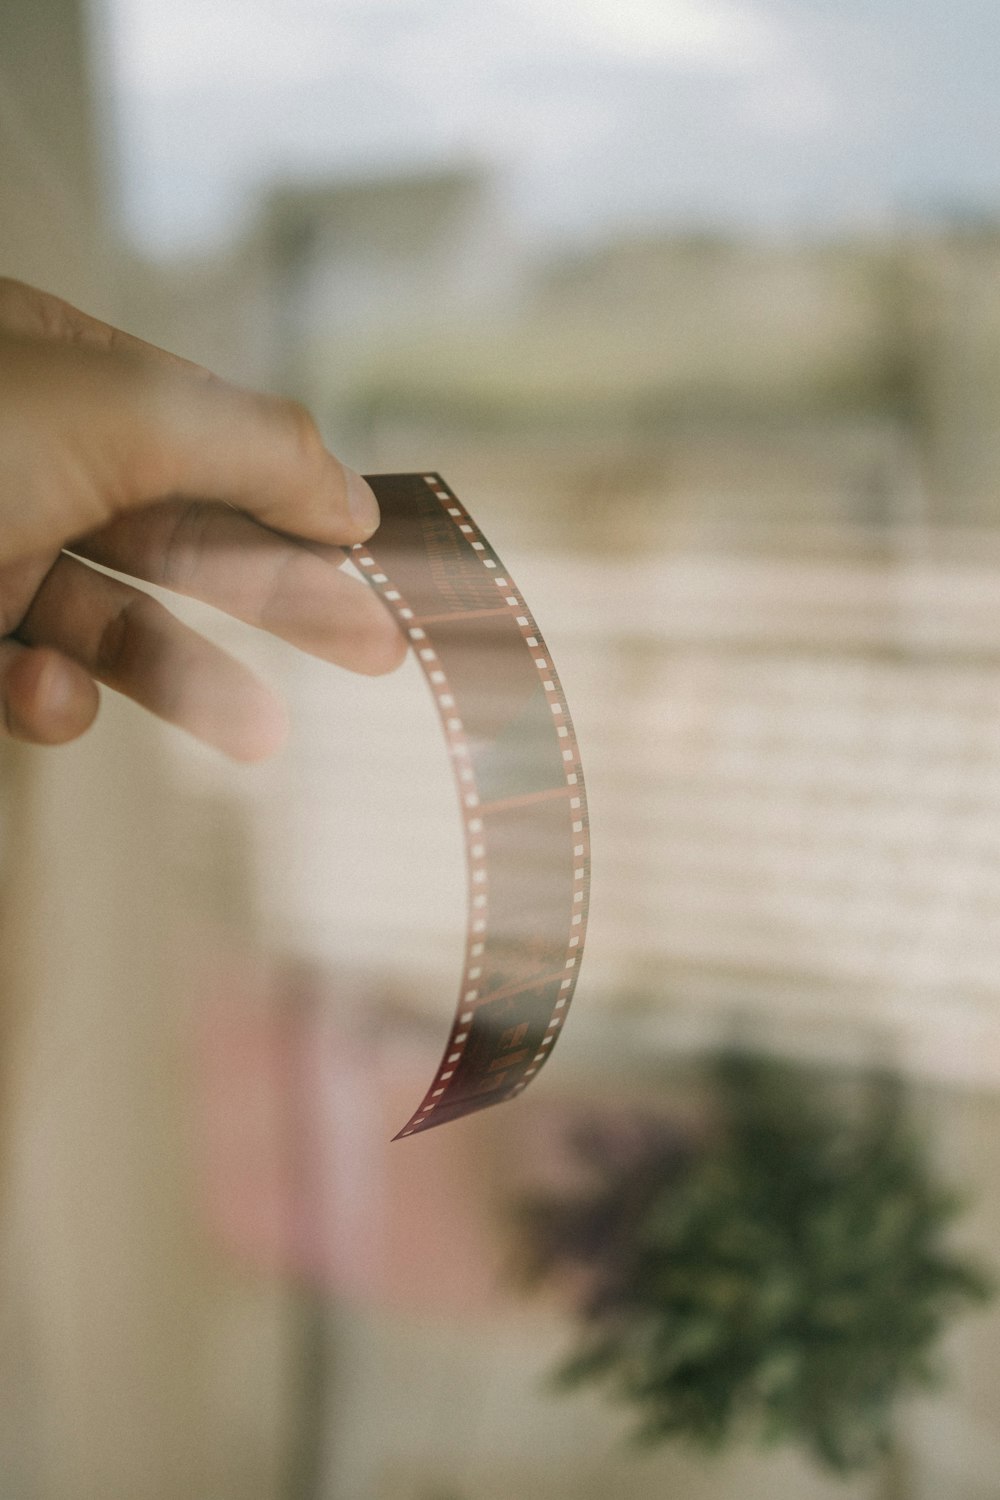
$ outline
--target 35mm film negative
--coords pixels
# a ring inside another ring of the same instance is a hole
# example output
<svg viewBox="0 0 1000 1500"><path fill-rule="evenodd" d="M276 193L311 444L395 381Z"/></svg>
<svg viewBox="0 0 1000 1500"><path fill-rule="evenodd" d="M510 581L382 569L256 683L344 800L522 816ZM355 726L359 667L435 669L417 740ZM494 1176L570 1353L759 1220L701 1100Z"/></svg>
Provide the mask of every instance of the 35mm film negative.
<svg viewBox="0 0 1000 1500"><path fill-rule="evenodd" d="M381 507L382 525L369 542L352 548L351 558L396 616L411 642L432 693L452 761L464 827L470 893L465 954L457 1008L441 1063L421 1104L396 1140L514 1097L526 1087L551 1054L576 987L587 925L590 869L589 819L578 745L562 689L545 642L517 586L464 507L437 474L367 475Z"/></svg>

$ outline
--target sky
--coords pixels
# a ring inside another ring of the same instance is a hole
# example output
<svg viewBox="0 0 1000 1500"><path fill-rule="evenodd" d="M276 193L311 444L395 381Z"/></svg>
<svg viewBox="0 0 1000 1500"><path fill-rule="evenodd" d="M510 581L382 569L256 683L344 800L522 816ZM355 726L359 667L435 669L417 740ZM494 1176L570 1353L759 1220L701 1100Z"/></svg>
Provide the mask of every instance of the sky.
<svg viewBox="0 0 1000 1500"><path fill-rule="evenodd" d="M491 167L525 242L584 239L658 225L776 230L878 226L926 213L1000 214L1000 7L992 0L634 0L169 0L98 0L113 80L114 159L120 210L130 235L148 251L164 254L217 242L250 213L259 191L275 180L355 177L399 169L481 161Z"/></svg>

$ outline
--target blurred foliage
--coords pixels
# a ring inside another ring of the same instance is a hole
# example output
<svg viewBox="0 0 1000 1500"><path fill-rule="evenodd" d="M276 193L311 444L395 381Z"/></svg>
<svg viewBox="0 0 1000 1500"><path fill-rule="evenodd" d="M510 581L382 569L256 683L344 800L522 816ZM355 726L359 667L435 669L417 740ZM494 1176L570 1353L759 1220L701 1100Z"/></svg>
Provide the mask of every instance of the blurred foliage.
<svg viewBox="0 0 1000 1500"><path fill-rule="evenodd" d="M732 1054L717 1063L703 1134L659 1118L588 1122L573 1141L590 1186L572 1196L534 1196L518 1210L531 1280L572 1272L581 1329L577 1349L556 1377L567 1388L599 1380L639 1413L638 1437L649 1444L680 1436L712 1450L741 1435L755 1435L761 1443L799 1442L826 1468L842 1473L870 1466L892 1446L894 1409L901 1395L941 1378L933 1347L952 1313L990 1295L985 1274L945 1248L944 1235L959 1206L935 1179L905 1108L901 1087L889 1078L867 1078L848 1090L807 1071L750 1055Z"/></svg>

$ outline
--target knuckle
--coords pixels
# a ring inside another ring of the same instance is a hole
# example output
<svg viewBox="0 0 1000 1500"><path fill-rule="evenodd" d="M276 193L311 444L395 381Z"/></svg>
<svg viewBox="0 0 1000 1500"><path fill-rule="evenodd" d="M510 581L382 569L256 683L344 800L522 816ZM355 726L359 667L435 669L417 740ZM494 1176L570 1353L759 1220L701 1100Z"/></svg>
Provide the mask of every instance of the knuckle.
<svg viewBox="0 0 1000 1500"><path fill-rule="evenodd" d="M50 293L37 291L33 289L24 289L30 292L25 305L35 325L35 331L46 340L77 343L75 326L70 314L69 305L60 298Z"/></svg>
<svg viewBox="0 0 1000 1500"><path fill-rule="evenodd" d="M53 334L54 307L59 303L51 294L43 292L16 278L5 276L0 278L0 318L8 331L21 336L38 337L49 337Z"/></svg>
<svg viewBox="0 0 1000 1500"><path fill-rule="evenodd" d="M24 300L29 289L17 279L0 274L0 314L4 314L11 308Z"/></svg>
<svg viewBox="0 0 1000 1500"><path fill-rule="evenodd" d="M97 675L112 683L130 675L145 642L152 633L162 609L158 603L147 595L137 595L123 600L109 616L100 632L95 651L94 669Z"/></svg>
<svg viewBox="0 0 1000 1500"><path fill-rule="evenodd" d="M214 508L206 501L192 500L178 504L166 527L159 559L158 576L154 581L178 592L185 592L195 581L208 541L208 534L214 518Z"/></svg>
<svg viewBox="0 0 1000 1500"><path fill-rule="evenodd" d="M132 500L151 501L171 495L175 488L176 456L154 412L150 413L139 404L119 456L121 477L120 492L114 512L126 509Z"/></svg>
<svg viewBox="0 0 1000 1500"><path fill-rule="evenodd" d="M326 453L318 427L311 411L302 403L292 400L288 400L283 403L283 415L291 436L297 458L306 465L310 467L318 465L325 461Z"/></svg>
<svg viewBox="0 0 1000 1500"><path fill-rule="evenodd" d="M258 622L262 628L279 631L298 601L302 596L302 572L303 558L296 552L290 549L276 565L266 585L259 605Z"/></svg>

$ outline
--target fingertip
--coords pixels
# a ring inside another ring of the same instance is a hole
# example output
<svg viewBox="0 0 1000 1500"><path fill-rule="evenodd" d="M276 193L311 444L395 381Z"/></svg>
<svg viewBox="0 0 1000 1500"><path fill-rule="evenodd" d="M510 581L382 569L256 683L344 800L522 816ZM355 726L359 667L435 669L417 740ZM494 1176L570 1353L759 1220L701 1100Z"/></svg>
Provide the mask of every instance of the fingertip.
<svg viewBox="0 0 1000 1500"><path fill-rule="evenodd" d="M358 645L356 657L351 663L351 669L363 675L372 676L388 675L398 670L407 654L408 642L391 620L388 628L381 628L378 632L368 632Z"/></svg>
<svg viewBox="0 0 1000 1500"><path fill-rule="evenodd" d="M92 725L99 708L99 689L89 673L77 663L48 647L21 650L9 666L4 683L4 710L8 729L12 736L39 745L60 745L79 737Z"/></svg>
<svg viewBox="0 0 1000 1500"><path fill-rule="evenodd" d="M375 677L389 674L397 670L407 655L409 642L393 612L367 583L360 579L350 577L342 580L347 586L339 596L335 632L332 638L336 650L320 649L314 652L357 674Z"/></svg>
<svg viewBox="0 0 1000 1500"><path fill-rule="evenodd" d="M290 722L286 705L262 685L239 725L235 725L232 737L221 748L236 762L248 765L260 764L273 758L286 746L290 732Z"/></svg>
<svg viewBox="0 0 1000 1500"><path fill-rule="evenodd" d="M373 490L363 476L346 466L342 465L344 475L347 504L351 520L356 528L358 541L367 541L378 528L381 519L379 505Z"/></svg>

